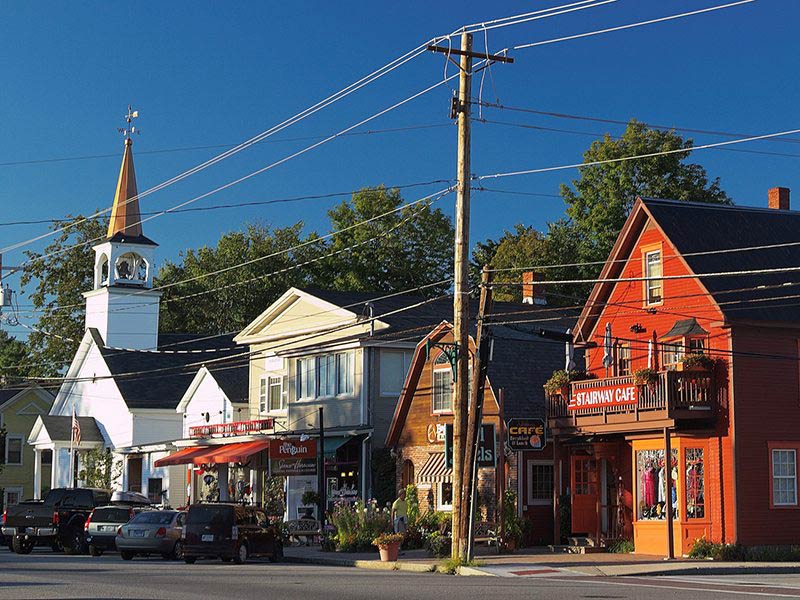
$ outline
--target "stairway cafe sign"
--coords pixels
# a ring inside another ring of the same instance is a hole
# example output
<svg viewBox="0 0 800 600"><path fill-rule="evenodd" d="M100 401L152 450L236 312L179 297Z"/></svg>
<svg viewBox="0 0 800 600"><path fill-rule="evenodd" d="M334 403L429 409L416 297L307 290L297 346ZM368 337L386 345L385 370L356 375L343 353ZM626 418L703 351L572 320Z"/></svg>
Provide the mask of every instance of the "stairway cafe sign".
<svg viewBox="0 0 800 600"><path fill-rule="evenodd" d="M605 385L577 390L573 389L570 397L570 401L567 408L571 411L577 410L632 405L636 405L639 400L639 387L632 383L628 384L623 384Z"/></svg>

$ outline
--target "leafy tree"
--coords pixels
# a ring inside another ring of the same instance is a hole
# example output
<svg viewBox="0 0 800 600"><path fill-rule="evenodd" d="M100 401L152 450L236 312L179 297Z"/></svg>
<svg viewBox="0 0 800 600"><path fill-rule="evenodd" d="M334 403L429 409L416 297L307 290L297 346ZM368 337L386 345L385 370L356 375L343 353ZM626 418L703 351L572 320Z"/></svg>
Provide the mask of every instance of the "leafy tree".
<svg viewBox="0 0 800 600"><path fill-rule="evenodd" d="M433 209L426 203L420 203L352 229L340 231L355 224L398 208L403 202L399 190L380 187L366 188L352 195L351 201L346 201L329 211L332 229L341 232L332 237L331 251L338 251L356 245L352 250L344 251L334 256L329 263L329 287L342 290L382 291L389 292L412 288L444 280L451 276L453 269L453 250L454 230L450 220L439 208ZM421 293L432 296L441 293L451 286L444 284ZM376 236L383 236L371 241L366 241Z"/></svg>
<svg viewBox="0 0 800 600"><path fill-rule="evenodd" d="M22 378L31 374L31 369L29 365L33 362L29 354L28 346L23 342L9 335L6 331L0 330L0 386L18 383L24 380Z"/></svg>
<svg viewBox="0 0 800 600"><path fill-rule="evenodd" d="M162 297L160 327L162 331L214 334L239 330L251 321L284 292L288 287L306 285L316 280L315 274L321 267L313 262L300 269L289 268L298 263L304 263L324 252L326 247L314 234L302 238L302 222L289 227L273 229L262 225L250 225L243 231L225 233L215 247L204 247L182 253L180 262L168 262L161 268L155 286L167 286ZM290 252L283 251L303 242L310 242L306 245ZM207 274L221 270L225 271L214 276ZM237 268L240 263L249 263Z"/></svg>
<svg viewBox="0 0 800 600"><path fill-rule="evenodd" d="M28 296L35 309L41 313L37 323L37 331L32 332L28 340L33 365L30 370L33 374L42 376L55 375L72 359L84 332L84 299L81 292L92 290L94 259L90 248L106 235L106 224L103 220L93 219L86 220L81 216L75 216L64 222L53 225L53 229L66 227L53 242L46 247L43 253L25 252L29 260L20 282L23 287L35 281L34 292Z"/></svg>
<svg viewBox="0 0 800 600"><path fill-rule="evenodd" d="M537 237L531 233L524 234L519 227L514 234L507 233L497 242L488 241L485 247L497 250L491 257L492 266L517 266L575 263L596 263L548 270L545 277L550 280L591 279L598 275L635 201L638 196L723 204L732 204L731 200L721 188L719 178L710 180L703 166L685 162L691 152L692 140L683 138L675 132L652 129L635 120L631 120L622 136L615 138L607 134L603 139L594 141L583 156L584 163L590 163L673 150L686 150L666 155L579 167L579 177L569 186L561 185L561 195L566 204L566 217L549 224L546 235ZM571 304L584 301L592 285L548 285L548 303ZM473 255L473 261L487 259L483 254Z"/></svg>

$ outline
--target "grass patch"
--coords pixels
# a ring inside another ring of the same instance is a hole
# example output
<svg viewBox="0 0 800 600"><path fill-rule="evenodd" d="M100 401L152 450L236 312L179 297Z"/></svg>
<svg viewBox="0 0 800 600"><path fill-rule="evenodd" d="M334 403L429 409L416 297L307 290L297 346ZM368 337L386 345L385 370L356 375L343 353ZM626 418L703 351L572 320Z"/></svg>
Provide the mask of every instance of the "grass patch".
<svg viewBox="0 0 800 600"><path fill-rule="evenodd" d="M620 539L613 542L607 549L609 553L632 553L635 549L633 540L624 539Z"/></svg>
<svg viewBox="0 0 800 600"><path fill-rule="evenodd" d="M459 558L456 559L450 558L443 561L438 568L438 572L450 574L456 574L460 567L479 567L485 564L481 561L474 560L467 561L463 561Z"/></svg>

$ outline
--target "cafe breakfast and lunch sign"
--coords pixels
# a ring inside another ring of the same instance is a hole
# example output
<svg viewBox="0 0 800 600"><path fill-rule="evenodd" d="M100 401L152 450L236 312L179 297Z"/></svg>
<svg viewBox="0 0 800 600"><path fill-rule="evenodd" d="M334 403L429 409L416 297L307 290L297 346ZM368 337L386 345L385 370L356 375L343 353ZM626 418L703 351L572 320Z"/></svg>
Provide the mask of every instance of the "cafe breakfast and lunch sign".
<svg viewBox="0 0 800 600"><path fill-rule="evenodd" d="M605 385L577 390L573 389L567 409L571 411L585 409L590 409L625 406L632 406L637 404L639 400L639 387L632 383L626 384Z"/></svg>

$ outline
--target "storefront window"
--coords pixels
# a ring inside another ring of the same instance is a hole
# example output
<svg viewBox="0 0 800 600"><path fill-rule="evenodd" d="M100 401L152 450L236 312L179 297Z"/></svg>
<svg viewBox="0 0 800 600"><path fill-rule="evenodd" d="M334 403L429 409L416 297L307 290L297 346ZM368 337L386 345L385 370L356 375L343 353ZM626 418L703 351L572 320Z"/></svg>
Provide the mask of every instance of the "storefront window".
<svg viewBox="0 0 800 600"><path fill-rule="evenodd" d="M678 514L677 490L678 460L677 450L673 449L671 453L671 465L666 465L665 460L665 453L663 449L655 450L641 450L636 452L637 482L637 520L658 520L666 518L666 492L667 474L669 473L672 479L671 490L671 499L673 510L673 518L677 518Z"/></svg>
<svg viewBox="0 0 800 600"><path fill-rule="evenodd" d="M704 460L703 449L699 448L687 448L685 451L686 475L686 506L687 518L701 519L705 517L704 487Z"/></svg>

